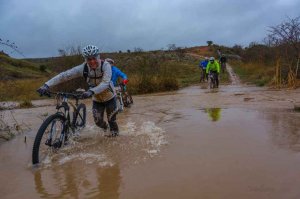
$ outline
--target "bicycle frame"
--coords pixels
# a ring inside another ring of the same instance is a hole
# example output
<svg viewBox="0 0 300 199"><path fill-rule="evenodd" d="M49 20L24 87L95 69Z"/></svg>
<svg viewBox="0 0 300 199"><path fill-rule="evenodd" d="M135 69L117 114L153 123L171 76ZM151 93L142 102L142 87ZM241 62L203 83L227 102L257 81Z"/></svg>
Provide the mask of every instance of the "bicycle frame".
<svg viewBox="0 0 300 199"><path fill-rule="evenodd" d="M69 134L69 128L71 128L73 133L75 130L75 123L76 121L74 120L75 114L78 110L77 108L79 103L79 95L77 95L69 93L50 93L52 94L56 94L57 105L56 106L57 113L61 114L66 118L66 122L65 123L62 130L63 132L61 133L60 140L62 142L65 136ZM76 101L75 104L74 104L67 99L69 99L69 95L70 96L74 97ZM73 119L71 122L70 109L70 105L73 109ZM51 136L53 136L53 133L51 132L49 135L49 139L51 139L50 135ZM63 111L65 112L60 111L61 108L65 109ZM61 98L62 96L62 100ZM51 129L52 130L52 126Z"/></svg>
<svg viewBox="0 0 300 199"><path fill-rule="evenodd" d="M70 114L70 108L69 103L73 108L73 113L75 109L76 111L76 107L70 102L69 102L67 97L63 97L62 101L63 102L59 103L59 99L57 99L57 107L56 105L57 112L63 114L66 118L68 122L69 127L70 126L72 125L70 121L71 121ZM64 109L63 112L59 110L62 108Z"/></svg>

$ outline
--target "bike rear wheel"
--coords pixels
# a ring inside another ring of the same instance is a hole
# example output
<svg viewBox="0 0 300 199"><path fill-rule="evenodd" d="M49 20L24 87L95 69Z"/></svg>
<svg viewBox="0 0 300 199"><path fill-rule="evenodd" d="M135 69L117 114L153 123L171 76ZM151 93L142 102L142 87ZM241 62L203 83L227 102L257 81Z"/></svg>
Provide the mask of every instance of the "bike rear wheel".
<svg viewBox="0 0 300 199"><path fill-rule="evenodd" d="M86 105L82 103L78 105L77 109L78 110L74 112L73 123L76 128L83 127L86 125Z"/></svg>
<svg viewBox="0 0 300 199"><path fill-rule="evenodd" d="M67 131L65 123L66 119L61 113L57 113L50 116L43 122L36 135L33 147L32 154L32 164L37 164L42 162L45 161L48 156L56 150L60 148L62 145L64 141L65 137L64 138L66 130Z"/></svg>

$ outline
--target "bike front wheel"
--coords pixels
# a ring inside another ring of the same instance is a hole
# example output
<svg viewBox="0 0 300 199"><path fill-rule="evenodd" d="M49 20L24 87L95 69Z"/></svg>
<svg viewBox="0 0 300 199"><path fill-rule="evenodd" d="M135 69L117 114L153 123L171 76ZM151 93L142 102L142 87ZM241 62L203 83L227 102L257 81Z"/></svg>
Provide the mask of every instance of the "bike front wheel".
<svg viewBox="0 0 300 199"><path fill-rule="evenodd" d="M117 104L118 112L122 112L124 109L124 103L122 97L123 96L117 96L116 103Z"/></svg>
<svg viewBox="0 0 300 199"><path fill-rule="evenodd" d="M42 162L46 160L54 151L58 149L63 145L65 137L66 131L67 131L65 123L66 119L61 113L57 113L50 116L43 122L36 135L34 142L32 153L32 164L34 165Z"/></svg>
<svg viewBox="0 0 300 199"><path fill-rule="evenodd" d="M133 104L133 100L131 95L127 93L124 95L124 97L123 102L124 100L124 106L126 107L130 107L131 104Z"/></svg>
<svg viewBox="0 0 300 199"><path fill-rule="evenodd" d="M210 78L209 85L210 89L214 88L214 79L212 78Z"/></svg>

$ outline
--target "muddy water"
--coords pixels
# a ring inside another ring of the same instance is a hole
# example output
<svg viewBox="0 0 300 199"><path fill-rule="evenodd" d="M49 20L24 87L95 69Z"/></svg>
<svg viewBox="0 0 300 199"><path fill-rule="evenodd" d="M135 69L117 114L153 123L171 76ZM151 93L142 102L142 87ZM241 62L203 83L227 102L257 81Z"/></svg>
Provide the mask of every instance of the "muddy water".
<svg viewBox="0 0 300 199"><path fill-rule="evenodd" d="M196 86L174 92L134 97L135 105L118 116L121 133L121 137L109 139L103 136L104 132L100 131L92 122L89 102L88 122L87 127L81 131L79 137L74 137L71 143L58 153L50 157L39 168L33 168L31 164L32 143L37 129L46 113L52 114L54 107L44 107L31 109L15 110L13 114L16 120L26 123L27 131L9 142L1 143L0 148L0 190L1 198L184 198L300 198L299 186L300 182L300 127L299 122L300 114L292 111L292 102L300 98L299 92L279 91L271 91L254 87L223 86L218 90L212 91ZM8 118L12 114L8 111L1 113Z"/></svg>

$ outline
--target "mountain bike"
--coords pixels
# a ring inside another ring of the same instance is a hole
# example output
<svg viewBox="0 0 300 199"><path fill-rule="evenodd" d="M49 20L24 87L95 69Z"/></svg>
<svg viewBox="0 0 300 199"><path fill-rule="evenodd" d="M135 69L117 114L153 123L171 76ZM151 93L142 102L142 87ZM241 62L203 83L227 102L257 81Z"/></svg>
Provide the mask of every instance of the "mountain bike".
<svg viewBox="0 0 300 199"><path fill-rule="evenodd" d="M117 94L117 101L118 111L121 112L124 110L124 107L130 107L133 102L132 96L126 91L126 86L123 84L119 84L119 85L115 87Z"/></svg>
<svg viewBox="0 0 300 199"><path fill-rule="evenodd" d="M48 92L47 96L55 95L57 102L56 108L57 112L49 116L41 125L36 135L33 146L32 155L32 164L34 165L42 162L52 153L58 150L67 143L70 136L74 135L77 131L85 126L86 122L86 105L82 103L79 103L79 100L82 99L82 92L71 93L61 92ZM75 104L68 100L70 99L68 98L75 99ZM70 112L70 107L72 107L74 111Z"/></svg>
<svg viewBox="0 0 300 199"><path fill-rule="evenodd" d="M215 72L209 72L209 76L208 74L209 80L209 86L211 89L216 88L217 88L217 83L216 79L217 77L215 76L219 75Z"/></svg>

